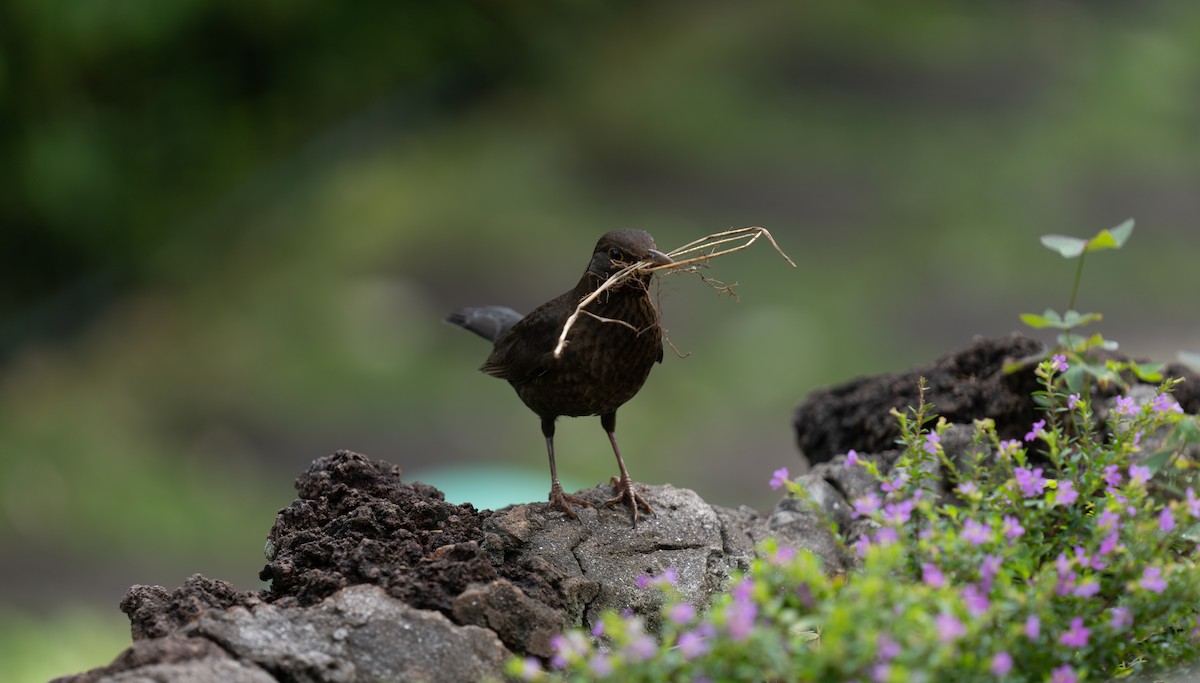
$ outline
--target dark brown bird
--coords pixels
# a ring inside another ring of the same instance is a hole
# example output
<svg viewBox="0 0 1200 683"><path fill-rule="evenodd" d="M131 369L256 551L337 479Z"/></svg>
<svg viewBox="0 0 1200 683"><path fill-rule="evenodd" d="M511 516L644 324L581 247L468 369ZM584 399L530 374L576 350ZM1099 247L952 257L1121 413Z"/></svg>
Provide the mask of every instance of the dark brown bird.
<svg viewBox="0 0 1200 683"><path fill-rule="evenodd" d="M561 357L555 358L553 352L566 321L581 300L623 267L642 260L667 265L672 259L656 249L653 238L645 231L624 229L607 232L598 242L585 271L574 288L523 316L510 308L491 306L459 309L445 319L494 342L494 350L480 369L487 374L509 381L523 402L540 417L548 453L552 485L548 503L573 518L577 516L567 503L591 507L590 502L564 492L557 477L553 441L556 418L562 416L599 415L615 454L620 473L610 505L623 502L629 506L636 526L639 508L652 513L651 506L634 490L615 437L616 410L640 391L653 365L663 359L662 329L647 289L653 274L642 273L601 293L574 322Z"/></svg>

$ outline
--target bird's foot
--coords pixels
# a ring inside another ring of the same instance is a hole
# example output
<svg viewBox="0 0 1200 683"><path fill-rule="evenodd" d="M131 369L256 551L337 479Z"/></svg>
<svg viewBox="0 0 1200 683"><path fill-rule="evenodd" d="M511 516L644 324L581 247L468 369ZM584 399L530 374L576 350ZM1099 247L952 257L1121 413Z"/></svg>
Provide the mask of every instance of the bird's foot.
<svg viewBox="0 0 1200 683"><path fill-rule="evenodd" d="M592 503L579 497L565 493L559 486L554 486L550 492L548 506L551 509L559 509L572 519L577 519L577 515L575 511L570 508L569 503L584 507L595 507Z"/></svg>
<svg viewBox="0 0 1200 683"><path fill-rule="evenodd" d="M612 477L611 483L617 495L605 502L605 506L612 506L623 503L631 509L633 525L636 526L639 516L639 508L650 514L654 514L654 510L644 498L635 491L632 482L627 478Z"/></svg>

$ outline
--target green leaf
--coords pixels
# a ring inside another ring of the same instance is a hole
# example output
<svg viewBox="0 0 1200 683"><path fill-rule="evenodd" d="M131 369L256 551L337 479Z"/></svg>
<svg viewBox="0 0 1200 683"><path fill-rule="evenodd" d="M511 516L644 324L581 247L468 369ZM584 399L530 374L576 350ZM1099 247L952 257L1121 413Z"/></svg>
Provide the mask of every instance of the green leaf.
<svg viewBox="0 0 1200 683"><path fill-rule="evenodd" d="M1082 314L1073 310L1068 310L1063 318L1063 329L1069 329L1089 324L1089 323L1102 320L1102 314L1092 313Z"/></svg>
<svg viewBox="0 0 1200 683"><path fill-rule="evenodd" d="M1144 365L1140 365L1134 361L1130 360L1129 365L1133 373L1142 381L1152 383L1157 383L1163 380L1162 370L1166 363L1149 363Z"/></svg>
<svg viewBox="0 0 1200 683"><path fill-rule="evenodd" d="M1083 239L1067 236L1053 235L1045 235L1040 238L1043 245L1050 249L1058 252L1065 258L1073 258L1081 255L1088 246L1089 242Z"/></svg>
<svg viewBox="0 0 1200 683"><path fill-rule="evenodd" d="M1132 218L1111 229L1103 230L1086 243L1086 251L1095 251L1103 249L1120 249L1128 239L1131 234L1134 227L1134 221Z"/></svg>
<svg viewBox="0 0 1200 683"><path fill-rule="evenodd" d="M1041 329L1055 324L1061 321L1057 313L1048 309L1045 313L1041 315L1026 313L1020 315L1021 321L1032 328Z"/></svg>
<svg viewBox="0 0 1200 683"><path fill-rule="evenodd" d="M1086 252L1096 251L1104 249L1117 249L1123 246L1130 236L1133 230L1135 222L1132 218L1113 228L1102 230L1094 236L1087 240L1070 236L1056 235L1045 235L1040 238L1043 245L1050 249L1058 252L1065 258L1075 258Z"/></svg>

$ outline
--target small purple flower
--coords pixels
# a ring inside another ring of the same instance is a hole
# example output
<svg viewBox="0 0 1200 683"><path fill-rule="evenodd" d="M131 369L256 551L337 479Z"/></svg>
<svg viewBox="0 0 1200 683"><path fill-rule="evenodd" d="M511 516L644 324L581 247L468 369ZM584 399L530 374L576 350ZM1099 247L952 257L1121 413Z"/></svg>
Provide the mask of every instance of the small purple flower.
<svg viewBox="0 0 1200 683"><path fill-rule="evenodd" d="M704 653L707 649L707 643L703 635L696 631L685 631L679 635L676 645L683 656L685 660L690 660Z"/></svg>
<svg viewBox="0 0 1200 683"><path fill-rule="evenodd" d="M595 652L588 661L588 667L591 673L594 677L601 678L611 675L613 671L613 665L609 654L602 652Z"/></svg>
<svg viewBox="0 0 1200 683"><path fill-rule="evenodd" d="M874 535L873 543L880 546L887 546L895 543L898 539L896 528L889 526L881 529Z"/></svg>
<svg viewBox="0 0 1200 683"><path fill-rule="evenodd" d="M1067 406L1069 410L1074 410L1078 404L1081 397L1079 393L1073 393L1068 395Z"/></svg>
<svg viewBox="0 0 1200 683"><path fill-rule="evenodd" d="M541 663L536 657L526 657L522 660L521 667L517 673L517 677L522 680L529 681L535 680L541 676L543 672Z"/></svg>
<svg viewBox="0 0 1200 683"><path fill-rule="evenodd" d="M1083 622L1080 617L1076 617L1071 620L1070 628L1060 636L1059 641L1062 645L1075 648L1081 648L1087 645L1091 631L1083 626Z"/></svg>
<svg viewBox="0 0 1200 683"><path fill-rule="evenodd" d="M963 590L962 594L964 602L968 611L972 617L978 618L987 612L990 607L990 603L985 593L979 590L979 588L973 584L968 584Z"/></svg>
<svg viewBox="0 0 1200 683"><path fill-rule="evenodd" d="M1073 596L1084 598L1091 598L1100 592L1100 583L1094 579L1086 579L1081 581L1077 584L1072 592Z"/></svg>
<svg viewBox="0 0 1200 683"><path fill-rule="evenodd" d="M1050 683L1077 683L1078 677L1069 665L1063 665L1052 670L1051 675Z"/></svg>
<svg viewBox="0 0 1200 683"><path fill-rule="evenodd" d="M691 621L695 616L695 608L689 602L682 602L672 606L668 611L667 615L669 620L678 625L685 625Z"/></svg>
<svg viewBox="0 0 1200 683"><path fill-rule="evenodd" d="M961 497L968 498L978 494L978 485L974 482L963 482L956 487L955 490Z"/></svg>
<svg viewBox="0 0 1200 683"><path fill-rule="evenodd" d="M606 629L604 621L598 621L593 624L590 630L591 635L598 638L604 635Z"/></svg>
<svg viewBox="0 0 1200 683"><path fill-rule="evenodd" d="M1119 544L1119 535L1116 530L1115 530L1103 539L1097 551L1098 556L1104 556L1109 554L1116 550Z"/></svg>
<svg viewBox="0 0 1200 683"><path fill-rule="evenodd" d="M1200 518L1200 499L1196 495L1193 488L1189 487L1186 491L1186 503L1189 515L1195 518Z"/></svg>
<svg viewBox="0 0 1200 683"><path fill-rule="evenodd" d="M872 666L872 680L876 683L886 683L889 679L891 675L891 666L885 663L877 663Z"/></svg>
<svg viewBox="0 0 1200 683"><path fill-rule="evenodd" d="M726 629L731 639L737 642L744 640L749 637L753 629L758 609L754 602L737 600L736 600L726 609Z"/></svg>
<svg viewBox="0 0 1200 683"><path fill-rule="evenodd" d="M1038 640L1040 636L1040 619L1035 615L1030 615L1026 620L1024 630L1026 637L1034 641Z"/></svg>
<svg viewBox="0 0 1200 683"><path fill-rule="evenodd" d="M1027 498L1034 497L1040 495L1044 489L1046 480L1042 478L1042 468L1035 468L1031 470L1021 467L1014 468L1014 476L1023 496Z"/></svg>
<svg viewBox="0 0 1200 683"><path fill-rule="evenodd" d="M935 619L935 626L937 630L939 640L943 643L949 643L965 635L966 629L962 622L953 615L946 612L941 612Z"/></svg>
<svg viewBox="0 0 1200 683"><path fill-rule="evenodd" d="M1165 413L1171 412L1183 414L1183 410L1179 403L1169 394L1159 394L1154 400L1152 406L1153 410L1160 413Z"/></svg>
<svg viewBox="0 0 1200 683"><path fill-rule="evenodd" d="M938 445L940 441L940 435L932 431L926 435L926 442L923 446L923 448L929 455L936 455L938 450Z"/></svg>
<svg viewBox="0 0 1200 683"><path fill-rule="evenodd" d="M648 634L642 634L626 645L622 653L631 661L645 661L654 657L658 651L658 647L654 637Z"/></svg>
<svg viewBox="0 0 1200 683"><path fill-rule="evenodd" d="M929 563L925 563L922 567L922 581L927 585L934 588L942 588L945 584L944 576L940 569L935 564Z"/></svg>
<svg viewBox="0 0 1200 683"><path fill-rule="evenodd" d="M1078 493L1074 488L1074 483L1069 480L1059 480L1055 499L1055 504L1065 506L1069 506L1076 501L1078 497Z"/></svg>
<svg viewBox="0 0 1200 683"><path fill-rule="evenodd" d="M1044 428L1046 424L1045 420L1039 420L1034 422L1032 426L1031 431L1026 434L1024 438L1025 442L1033 442L1037 437L1039 432Z"/></svg>
<svg viewBox="0 0 1200 683"><path fill-rule="evenodd" d="M1134 403L1134 401L1131 397L1121 396L1116 398L1116 406L1115 411L1118 415L1133 416L1138 410Z"/></svg>
<svg viewBox="0 0 1200 683"><path fill-rule="evenodd" d="M1132 616L1129 609L1125 607L1114 607L1111 611L1109 624L1111 629L1115 631L1121 631L1132 625Z"/></svg>
<svg viewBox="0 0 1200 683"><path fill-rule="evenodd" d="M794 547L786 546L779 546L773 553L770 558L770 562L776 566L782 566L790 563L795 559L797 552Z"/></svg>
<svg viewBox="0 0 1200 683"><path fill-rule="evenodd" d="M981 583L989 590L1002 565L1002 557L991 554L986 554L980 564L979 572Z"/></svg>
<svg viewBox="0 0 1200 683"><path fill-rule="evenodd" d="M859 457L855 449L851 449L846 453L845 466L848 467L852 467L859 463Z"/></svg>
<svg viewBox="0 0 1200 683"><path fill-rule="evenodd" d="M1004 677L1011 671L1013 664L1013 660L1010 654L1004 650L995 654L991 661L990 668L991 672L997 677Z"/></svg>
<svg viewBox="0 0 1200 683"><path fill-rule="evenodd" d="M1068 370L1069 366L1064 355L1056 354L1052 357L1051 368L1061 373Z"/></svg>
<svg viewBox="0 0 1200 683"><path fill-rule="evenodd" d="M580 658L588 652L589 646L582 634L577 631L571 631L566 634L557 634L551 638L550 644L555 653L550 661L555 668L564 668L572 661Z"/></svg>
<svg viewBox="0 0 1200 683"><path fill-rule="evenodd" d="M991 541L991 529L986 523L982 523L969 517L965 522L963 527L962 538L972 545L980 545Z"/></svg>
<svg viewBox="0 0 1200 683"><path fill-rule="evenodd" d="M651 579L648 575L639 575L635 582L636 587L640 589L645 589L649 587Z"/></svg>
<svg viewBox="0 0 1200 683"><path fill-rule="evenodd" d="M1003 518L1003 525L1002 529L1005 537L1011 540L1021 537L1025 532L1024 528L1016 517L1006 514Z"/></svg>
<svg viewBox="0 0 1200 683"><path fill-rule="evenodd" d="M1148 467L1137 465L1131 465L1129 468L1130 483L1136 485L1143 485L1151 478L1151 473Z"/></svg>
<svg viewBox="0 0 1200 683"><path fill-rule="evenodd" d="M1002 440L999 445L1000 449L998 453L1002 456L1010 456L1014 453L1021 447L1019 441L1014 439Z"/></svg>
<svg viewBox="0 0 1200 683"><path fill-rule="evenodd" d="M1096 520L1098 527L1107 529L1110 528L1115 531L1120 528L1120 515L1112 510L1106 508L1097 515Z"/></svg>
<svg viewBox="0 0 1200 683"><path fill-rule="evenodd" d="M1155 566L1145 567L1142 579L1139 581L1139 585L1142 589L1161 594L1167 588L1167 583L1162 577L1161 569Z"/></svg>
<svg viewBox="0 0 1200 683"><path fill-rule="evenodd" d="M1121 485L1123 478L1119 471L1119 465L1109 465L1104 468L1103 477L1107 485L1111 488L1115 488Z"/></svg>
<svg viewBox="0 0 1200 683"><path fill-rule="evenodd" d="M863 558L866 556L867 552L871 545L870 538L864 534L854 543L854 547L856 554L859 558Z"/></svg>
<svg viewBox="0 0 1200 683"><path fill-rule="evenodd" d="M784 467L775 470L769 484L772 489L776 490L786 485L789 475L788 468Z"/></svg>
<svg viewBox="0 0 1200 683"><path fill-rule="evenodd" d="M886 634L884 634L879 637L877 648L879 658L884 662L890 661L896 657L901 653L901 647L896 641Z"/></svg>
<svg viewBox="0 0 1200 683"><path fill-rule="evenodd" d="M1164 507L1158 517L1159 530L1164 533L1168 533L1175 528L1175 520L1169 507Z"/></svg>
<svg viewBox="0 0 1200 683"><path fill-rule="evenodd" d="M872 492L865 495L854 500L854 509L851 514L852 518L864 517L868 517L878 511L881 503L879 497Z"/></svg>
<svg viewBox="0 0 1200 683"><path fill-rule="evenodd" d="M889 524L902 525L909 521L915 504L911 498L898 503L890 503L885 506L883 513L883 521Z"/></svg>

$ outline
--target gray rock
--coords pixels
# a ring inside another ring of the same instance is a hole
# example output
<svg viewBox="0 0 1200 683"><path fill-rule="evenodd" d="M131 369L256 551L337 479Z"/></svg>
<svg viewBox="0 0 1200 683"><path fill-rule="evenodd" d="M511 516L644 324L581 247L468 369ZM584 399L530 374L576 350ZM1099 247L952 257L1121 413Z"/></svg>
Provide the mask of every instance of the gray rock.
<svg viewBox="0 0 1200 683"><path fill-rule="evenodd" d="M277 679L260 669L228 658L208 658L179 663L149 665L136 669L117 673L97 679L98 683L278 683Z"/></svg>
<svg viewBox="0 0 1200 683"><path fill-rule="evenodd" d="M346 587L317 605L309 607L279 607L267 604L250 609L238 606L222 612L206 612L196 626L197 634L211 639L238 658L272 672L287 672L283 679L300 683L351 683L355 681L474 681L499 676L510 654L492 631L475 626L458 626L438 612L412 608L372 584Z"/></svg>

